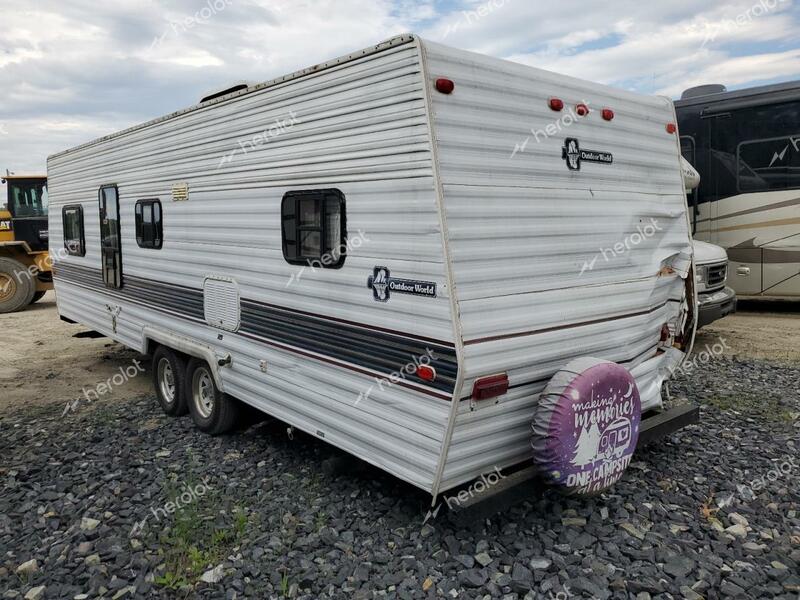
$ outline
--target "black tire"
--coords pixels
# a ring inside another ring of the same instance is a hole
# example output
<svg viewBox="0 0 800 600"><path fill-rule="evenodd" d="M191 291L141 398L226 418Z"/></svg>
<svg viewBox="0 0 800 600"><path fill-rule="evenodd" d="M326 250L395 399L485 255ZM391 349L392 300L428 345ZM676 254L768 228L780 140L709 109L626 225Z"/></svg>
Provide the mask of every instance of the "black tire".
<svg viewBox="0 0 800 600"><path fill-rule="evenodd" d="M213 374L208 364L201 359L193 358L188 363L185 380L186 384L186 400L189 409L189 413L198 429L211 435L219 435L229 432L235 428L238 422L241 409L241 404L235 399L219 391L214 379Z"/></svg>
<svg viewBox="0 0 800 600"><path fill-rule="evenodd" d="M186 359L180 354L164 346L159 346L152 355L152 374L154 386L159 403L164 413L170 416L181 416L187 414L188 410L186 402L185 378L186 374Z"/></svg>
<svg viewBox="0 0 800 600"><path fill-rule="evenodd" d="M30 303L31 305L34 304L40 300L45 296L46 292L47 291L39 291L35 292L33 297Z"/></svg>
<svg viewBox="0 0 800 600"><path fill-rule="evenodd" d="M22 263L9 258L0 258L0 313L12 313L23 309L29 305L34 297L36 285L32 275Z"/></svg>

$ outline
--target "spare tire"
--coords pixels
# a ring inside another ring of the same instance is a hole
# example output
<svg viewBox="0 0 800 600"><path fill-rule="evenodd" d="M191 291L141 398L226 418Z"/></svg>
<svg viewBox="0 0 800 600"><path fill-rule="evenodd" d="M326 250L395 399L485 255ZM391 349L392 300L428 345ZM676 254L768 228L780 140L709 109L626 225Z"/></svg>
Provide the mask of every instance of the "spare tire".
<svg viewBox="0 0 800 600"><path fill-rule="evenodd" d="M572 361L552 378L541 396L534 416L532 442L534 462L547 482L569 494L587 496L598 494L615 484L622 476L629 465L637 445L641 420L641 403L639 391L634 378L627 369L615 363L595 358L586 357Z"/></svg>

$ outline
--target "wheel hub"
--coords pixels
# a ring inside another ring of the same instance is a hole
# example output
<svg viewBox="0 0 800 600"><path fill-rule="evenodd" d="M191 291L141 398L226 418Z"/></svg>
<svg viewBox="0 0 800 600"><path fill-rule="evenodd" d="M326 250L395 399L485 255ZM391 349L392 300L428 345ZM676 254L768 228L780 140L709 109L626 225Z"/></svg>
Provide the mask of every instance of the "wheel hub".
<svg viewBox="0 0 800 600"><path fill-rule="evenodd" d="M158 367L158 374L160 390L164 399L168 404L172 404L175 399L175 380L173 371L170 362L166 358L162 358L159 362Z"/></svg>
<svg viewBox="0 0 800 600"><path fill-rule="evenodd" d="M8 300L14 297L17 291L17 285L14 278L4 273L0 273L0 302Z"/></svg>
<svg viewBox="0 0 800 600"><path fill-rule="evenodd" d="M193 384L193 397L198 411L203 418L209 418L213 412L215 395L214 394L214 385L210 375L206 369L200 368L195 373Z"/></svg>

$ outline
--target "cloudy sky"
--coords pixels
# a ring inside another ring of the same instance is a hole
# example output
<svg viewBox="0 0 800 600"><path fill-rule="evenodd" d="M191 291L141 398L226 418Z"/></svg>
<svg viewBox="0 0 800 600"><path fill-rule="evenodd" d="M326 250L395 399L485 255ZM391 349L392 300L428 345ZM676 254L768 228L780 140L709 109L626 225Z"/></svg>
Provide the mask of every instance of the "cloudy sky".
<svg viewBox="0 0 800 600"><path fill-rule="evenodd" d="M608 2L523 0L159 0L0 0L0 172L44 172L47 155L193 104L204 94L236 81L260 82L372 44L397 34L410 31L443 43L641 92L677 96L688 86L714 82L737 88L757 84L800 79L800 0L661 0L655 3L633 0Z"/></svg>

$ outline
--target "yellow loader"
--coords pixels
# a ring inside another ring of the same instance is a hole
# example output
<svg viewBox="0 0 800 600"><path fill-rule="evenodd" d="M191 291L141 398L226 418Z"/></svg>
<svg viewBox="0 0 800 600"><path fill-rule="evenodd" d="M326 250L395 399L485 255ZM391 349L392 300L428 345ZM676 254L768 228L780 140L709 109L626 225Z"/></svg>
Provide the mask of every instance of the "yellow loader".
<svg viewBox="0 0 800 600"><path fill-rule="evenodd" d="M48 290L53 289L51 261L48 251L48 209L47 178L43 176L18 176L9 174L2 177L2 181L7 184L7 204L0 206L0 313L7 313L21 310L41 299Z"/></svg>

